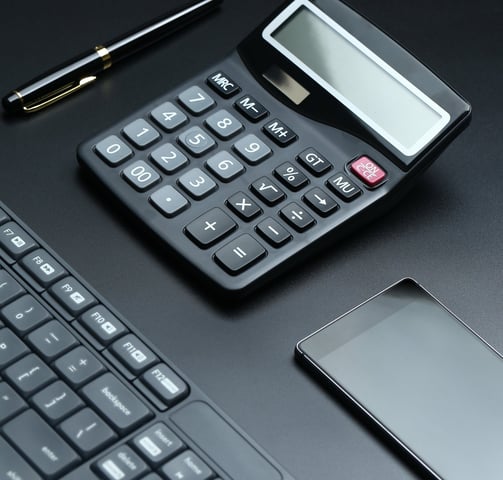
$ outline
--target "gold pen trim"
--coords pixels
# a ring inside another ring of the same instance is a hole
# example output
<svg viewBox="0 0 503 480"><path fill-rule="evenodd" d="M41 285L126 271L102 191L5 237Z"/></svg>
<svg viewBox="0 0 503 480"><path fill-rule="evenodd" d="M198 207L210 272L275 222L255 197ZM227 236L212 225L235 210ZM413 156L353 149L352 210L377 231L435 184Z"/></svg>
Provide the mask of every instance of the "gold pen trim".
<svg viewBox="0 0 503 480"><path fill-rule="evenodd" d="M36 112L48 106L49 106L79 90L96 80L97 77L93 76L89 76L81 79L76 83L74 83L64 86L44 97L22 107L23 111L30 113ZM24 104L24 98L16 91L14 91L19 97Z"/></svg>
<svg viewBox="0 0 503 480"><path fill-rule="evenodd" d="M103 70L110 68L112 64L112 60L111 55L107 48L103 46L99 45L95 47L95 52L99 55L103 63Z"/></svg>

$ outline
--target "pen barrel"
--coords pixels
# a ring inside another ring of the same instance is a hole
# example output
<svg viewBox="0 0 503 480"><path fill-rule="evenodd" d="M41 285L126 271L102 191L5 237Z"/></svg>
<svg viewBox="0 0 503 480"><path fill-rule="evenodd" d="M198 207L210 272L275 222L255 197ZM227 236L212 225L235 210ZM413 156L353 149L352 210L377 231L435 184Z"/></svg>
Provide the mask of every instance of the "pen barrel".
<svg viewBox="0 0 503 480"><path fill-rule="evenodd" d="M83 78L97 74L104 69L104 61L102 56L95 50L91 50L37 77L30 82L14 90L2 100L5 109L10 112L15 112L26 108L35 103L42 102L62 92L78 82Z"/></svg>

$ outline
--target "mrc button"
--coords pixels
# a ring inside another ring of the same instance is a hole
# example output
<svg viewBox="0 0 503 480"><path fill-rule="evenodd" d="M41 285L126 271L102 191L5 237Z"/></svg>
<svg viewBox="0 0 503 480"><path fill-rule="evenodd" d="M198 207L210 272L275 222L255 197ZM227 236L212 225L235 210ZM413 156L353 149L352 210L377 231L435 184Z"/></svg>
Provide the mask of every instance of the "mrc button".
<svg viewBox="0 0 503 480"><path fill-rule="evenodd" d="M350 171L354 174L361 180L369 187L375 187L382 183L386 177L386 172L375 162L367 156L362 156L350 163Z"/></svg>

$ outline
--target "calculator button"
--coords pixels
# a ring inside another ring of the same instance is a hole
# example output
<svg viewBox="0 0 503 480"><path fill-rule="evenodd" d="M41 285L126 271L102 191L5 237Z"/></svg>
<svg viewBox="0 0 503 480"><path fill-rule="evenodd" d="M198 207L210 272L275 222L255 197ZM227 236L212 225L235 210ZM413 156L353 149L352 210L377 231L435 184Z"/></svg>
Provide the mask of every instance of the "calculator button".
<svg viewBox="0 0 503 480"><path fill-rule="evenodd" d="M313 174L313 175L318 176L322 175L332 168L332 164L323 156L313 148L308 148L299 154L297 157L298 162Z"/></svg>
<svg viewBox="0 0 503 480"><path fill-rule="evenodd" d="M155 191L150 197L151 202L162 214L168 217L174 217L189 206L188 200L173 187L169 185L167 185Z"/></svg>
<svg viewBox="0 0 503 480"><path fill-rule="evenodd" d="M123 178L136 190L140 192L144 192L150 188L160 180L160 175L155 170L142 160L138 160L131 164L122 171Z"/></svg>
<svg viewBox="0 0 503 480"><path fill-rule="evenodd" d="M299 169L289 162L285 162L279 166L274 170L276 177L286 185L290 190L295 191L299 190L309 183L308 177L301 172L300 173Z"/></svg>
<svg viewBox="0 0 503 480"><path fill-rule="evenodd" d="M238 225L225 213L219 208L213 208L190 223L185 228L185 233L198 245L203 248L207 248L218 241L231 233Z"/></svg>
<svg viewBox="0 0 503 480"><path fill-rule="evenodd" d="M266 158L271 155L272 152L270 148L253 134L249 134L236 142L233 147L238 154L251 165L254 165L262 161Z"/></svg>
<svg viewBox="0 0 503 480"><path fill-rule="evenodd" d="M316 187L310 190L303 196L303 200L306 204L320 215L325 217L331 214L337 210L339 206L335 200L329 195L321 189Z"/></svg>
<svg viewBox="0 0 503 480"><path fill-rule="evenodd" d="M95 145L95 150L102 159L111 166L116 166L132 156L133 152L120 138L114 135L111 135Z"/></svg>
<svg viewBox="0 0 503 480"><path fill-rule="evenodd" d="M235 178L244 172L244 167L236 158L226 151L220 151L205 162L208 169L223 182L227 182Z"/></svg>
<svg viewBox="0 0 503 480"><path fill-rule="evenodd" d="M66 270L48 253L42 249L37 249L21 259L20 263L25 270L40 284L44 287L47 287L55 281L67 274Z"/></svg>
<svg viewBox="0 0 503 480"><path fill-rule="evenodd" d="M268 217L258 224L256 227L257 232L270 244L274 247L278 248L290 241L292 237L288 231L281 225L277 221L270 217Z"/></svg>
<svg viewBox="0 0 503 480"><path fill-rule="evenodd" d="M198 200L203 198L215 190L217 187L216 183L205 173L199 168L193 168L178 178L178 182L183 189L195 199Z"/></svg>
<svg viewBox="0 0 503 480"><path fill-rule="evenodd" d="M251 266L266 254L266 250L252 237L248 234L244 234L229 243L220 249L215 254L215 260L226 270L233 275L237 274Z"/></svg>
<svg viewBox="0 0 503 480"><path fill-rule="evenodd" d="M150 155L152 162L166 174L171 174L177 171L189 163L188 159L180 150L170 143L167 143L154 150Z"/></svg>
<svg viewBox="0 0 503 480"><path fill-rule="evenodd" d="M284 123L277 119L273 119L267 124L263 127L263 131L277 144L281 147L285 147L297 139L297 135L287 126Z"/></svg>
<svg viewBox="0 0 503 480"><path fill-rule="evenodd" d="M151 111L150 115L155 121L158 125L168 132L172 132L184 124L188 121L188 117L177 107L173 103L169 102L165 102Z"/></svg>
<svg viewBox="0 0 503 480"><path fill-rule="evenodd" d="M386 172L375 162L367 156L361 156L350 164L350 171L354 174L368 186L372 188L377 186L383 182L386 177Z"/></svg>
<svg viewBox="0 0 503 480"><path fill-rule="evenodd" d="M4 248L6 250L7 254L16 259L22 256L26 253L38 246L34 239L23 229L15 222L8 222L0 227L0 248Z"/></svg>
<svg viewBox="0 0 503 480"><path fill-rule="evenodd" d="M211 108L215 103L215 102L204 90L197 86L192 86L181 93L178 97L179 102L191 113L194 115L199 115Z"/></svg>
<svg viewBox="0 0 503 480"><path fill-rule="evenodd" d="M145 148L153 143L160 138L160 133L146 121L143 119L137 119L123 128L123 133L131 142L135 146L140 149Z"/></svg>
<svg viewBox="0 0 503 480"><path fill-rule="evenodd" d="M197 157L201 156L213 148L216 144L213 138L207 133L199 127L195 126L195 127L190 128L178 136L178 142L190 153Z"/></svg>
<svg viewBox="0 0 503 480"><path fill-rule="evenodd" d="M253 193L262 200L269 205L272 206L282 201L285 197L284 192L273 182L269 178L265 177L262 177L252 183L251 187L250 187Z"/></svg>
<svg viewBox="0 0 503 480"><path fill-rule="evenodd" d="M235 135L243 129L243 125L231 114L226 110L219 110L208 117L205 122L208 128L220 138L224 140L228 139Z"/></svg>
<svg viewBox="0 0 503 480"><path fill-rule="evenodd" d="M282 209L281 208L280 214L285 221L286 221L294 228L298 231L301 232L305 231L315 225L315 219L309 214L305 210L305 209L294 202L292 202Z"/></svg>
<svg viewBox="0 0 503 480"><path fill-rule="evenodd" d="M257 122L267 116L269 112L266 108L253 97L249 95L245 95L239 99L235 102L234 107L244 116L250 121Z"/></svg>
<svg viewBox="0 0 503 480"><path fill-rule="evenodd" d="M342 173L338 173L327 180L327 184L331 190L335 193L342 199L348 202L353 200L357 197L362 193L361 189L352 182L346 175Z"/></svg>
<svg viewBox="0 0 503 480"><path fill-rule="evenodd" d="M238 192L229 198L226 202L230 209L242 219L246 221L249 221L259 215L262 211L258 204L252 200L249 196L242 192Z"/></svg>
<svg viewBox="0 0 503 480"><path fill-rule="evenodd" d="M231 79L226 73L221 71L217 71L208 77L206 81L209 86L224 98L229 98L237 93L241 90L238 84Z"/></svg>

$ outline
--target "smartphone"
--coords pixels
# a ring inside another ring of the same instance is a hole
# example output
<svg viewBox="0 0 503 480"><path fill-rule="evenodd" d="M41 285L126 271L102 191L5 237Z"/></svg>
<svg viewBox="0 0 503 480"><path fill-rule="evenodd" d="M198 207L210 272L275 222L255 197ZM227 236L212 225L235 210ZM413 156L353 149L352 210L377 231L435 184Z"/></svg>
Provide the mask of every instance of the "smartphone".
<svg viewBox="0 0 503 480"><path fill-rule="evenodd" d="M405 278L297 343L296 353L300 361L333 385L359 409L376 423L437 479L450 480L503 479L503 357L493 348L414 280Z"/></svg>

